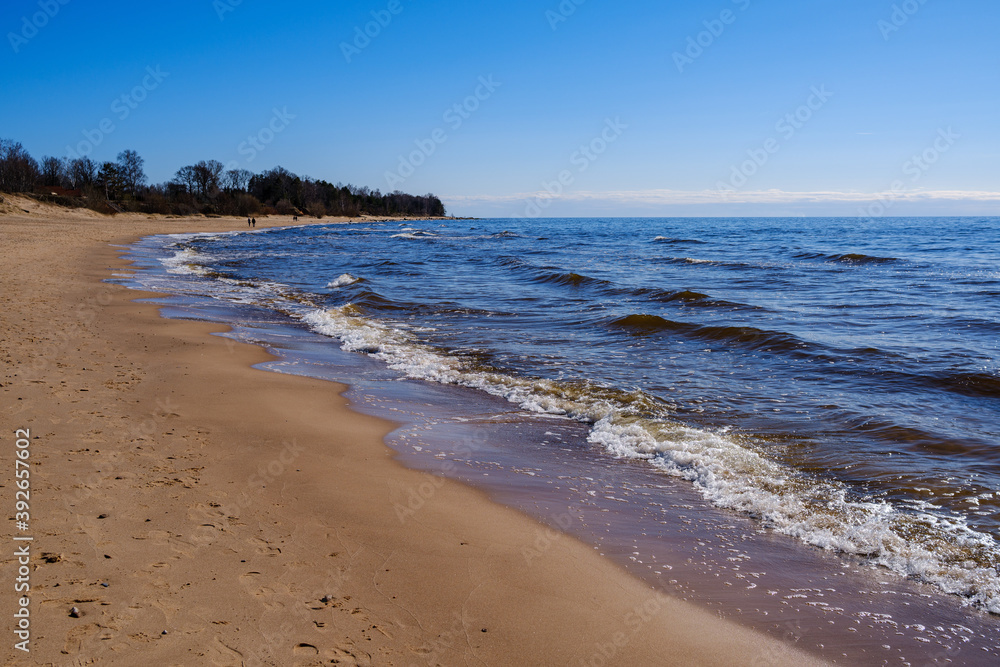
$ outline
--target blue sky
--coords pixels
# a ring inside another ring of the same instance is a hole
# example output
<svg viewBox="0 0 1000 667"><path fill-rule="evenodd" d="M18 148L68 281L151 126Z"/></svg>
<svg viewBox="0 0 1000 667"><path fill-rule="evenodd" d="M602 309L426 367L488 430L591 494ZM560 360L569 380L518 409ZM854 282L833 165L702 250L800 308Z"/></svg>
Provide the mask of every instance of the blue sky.
<svg viewBox="0 0 1000 667"><path fill-rule="evenodd" d="M207 158L259 172L280 165L305 176L442 197L451 214L484 216L689 215L1000 215L1000 4L993 0L727 0L614 3L596 0L490 2L189 0L161 3L67 0L5 0L0 16L4 42L0 47L0 136L21 141L36 158L82 151L101 162L130 147L143 155L151 182L167 181L179 167Z"/></svg>

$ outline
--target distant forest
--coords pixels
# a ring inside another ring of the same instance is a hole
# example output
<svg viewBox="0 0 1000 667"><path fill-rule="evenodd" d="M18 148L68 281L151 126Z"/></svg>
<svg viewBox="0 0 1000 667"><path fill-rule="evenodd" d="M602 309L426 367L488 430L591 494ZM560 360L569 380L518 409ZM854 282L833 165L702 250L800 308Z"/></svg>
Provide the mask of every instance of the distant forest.
<svg viewBox="0 0 1000 667"><path fill-rule="evenodd" d="M214 159L179 168L171 181L160 184L147 184L143 158L134 150L121 151L115 162L96 163L88 157L60 158L45 156L38 162L17 142L0 138L0 192L25 193L53 203L77 207L82 206L106 213L129 211L158 214L255 216L268 214L353 217L363 214L385 216L445 216L445 209L440 199L432 194L416 196L397 191L390 193L299 176L281 167L258 173L242 169L229 169Z"/></svg>

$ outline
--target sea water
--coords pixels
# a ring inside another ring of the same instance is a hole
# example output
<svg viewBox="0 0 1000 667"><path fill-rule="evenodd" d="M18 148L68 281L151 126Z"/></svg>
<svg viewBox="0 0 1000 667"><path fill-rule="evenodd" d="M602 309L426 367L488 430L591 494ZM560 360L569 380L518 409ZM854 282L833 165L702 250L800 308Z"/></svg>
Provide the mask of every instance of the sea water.
<svg viewBox="0 0 1000 667"><path fill-rule="evenodd" d="M698 219L496 219L316 225L218 234L163 235L144 239L130 249L139 271L123 283L168 294L166 314L211 319L233 325L235 336L267 346L281 358L266 368L347 382L356 407L401 423L389 440L406 464L468 481L560 530L571 532L659 588L795 642L830 659L919 664L988 664L998 659L1000 596L1000 218L788 219ZM434 495L432 485L397 492L397 511L404 522ZM542 531L524 559L540 558L559 531Z"/></svg>

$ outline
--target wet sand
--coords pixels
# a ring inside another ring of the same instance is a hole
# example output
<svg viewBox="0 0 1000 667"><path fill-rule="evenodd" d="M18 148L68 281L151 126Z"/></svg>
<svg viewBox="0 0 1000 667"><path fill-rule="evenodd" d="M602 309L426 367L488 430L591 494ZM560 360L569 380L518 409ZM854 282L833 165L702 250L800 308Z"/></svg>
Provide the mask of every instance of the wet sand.
<svg viewBox="0 0 1000 667"><path fill-rule="evenodd" d="M157 306L135 301L146 295L101 282L127 266L114 246L151 233L245 229L246 220L102 215L53 208L6 196L0 218L2 246L3 427L7 466L1 493L13 505L14 431L31 429L31 515L29 531L18 532L10 520L7 537L31 535L30 655L15 649L11 632L3 650L4 661L43 664L364 664L383 665L523 664L810 664L816 661L791 647L656 591L574 538L553 540L543 555L526 558L542 525L460 483L404 468L382 441L394 424L351 411L340 384L252 369L271 357L261 349L214 335L220 325L160 318ZM400 515L396 498L421 488L434 490L416 512ZM0 571L8 583L18 576L13 546L5 550ZM11 585L3 600L10 631L17 602ZM258 220L258 227L293 224L288 217Z"/></svg>

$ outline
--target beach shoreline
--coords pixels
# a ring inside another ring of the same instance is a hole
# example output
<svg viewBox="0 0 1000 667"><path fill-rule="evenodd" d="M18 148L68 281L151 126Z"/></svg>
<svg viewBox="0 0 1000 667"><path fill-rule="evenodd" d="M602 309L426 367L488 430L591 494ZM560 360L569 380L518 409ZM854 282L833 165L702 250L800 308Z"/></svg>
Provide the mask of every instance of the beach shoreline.
<svg viewBox="0 0 1000 667"><path fill-rule="evenodd" d="M135 664L136 660L166 664L810 664L816 660L789 646L653 590L575 538L553 540L541 558L524 559L542 525L462 484L403 467L382 440L394 425L350 410L342 385L251 368L273 357L260 348L213 335L227 329L216 324L163 318L145 294L103 282L114 271L129 271L118 246L148 234L244 230L242 219L184 219L62 211L40 205L32 213L0 216L4 258L3 334L5 356L4 433L30 428L32 477L31 654L5 646L5 662ZM434 492L416 514L401 522L392 499L429 483ZM1 569L10 582L16 576L17 560L6 554ZM270 218L259 228L295 224L290 218ZM3 493L13 501L13 472L5 477Z"/></svg>

